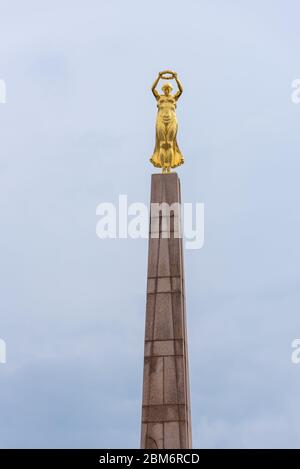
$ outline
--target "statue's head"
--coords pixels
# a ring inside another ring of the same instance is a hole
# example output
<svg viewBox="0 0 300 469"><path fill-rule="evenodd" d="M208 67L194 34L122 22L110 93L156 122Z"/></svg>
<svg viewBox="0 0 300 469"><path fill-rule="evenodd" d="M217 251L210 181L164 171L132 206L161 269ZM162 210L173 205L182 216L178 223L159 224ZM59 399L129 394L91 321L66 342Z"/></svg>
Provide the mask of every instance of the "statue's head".
<svg viewBox="0 0 300 469"><path fill-rule="evenodd" d="M165 83L162 87L162 90L167 97L171 92L173 88L171 84L169 82Z"/></svg>

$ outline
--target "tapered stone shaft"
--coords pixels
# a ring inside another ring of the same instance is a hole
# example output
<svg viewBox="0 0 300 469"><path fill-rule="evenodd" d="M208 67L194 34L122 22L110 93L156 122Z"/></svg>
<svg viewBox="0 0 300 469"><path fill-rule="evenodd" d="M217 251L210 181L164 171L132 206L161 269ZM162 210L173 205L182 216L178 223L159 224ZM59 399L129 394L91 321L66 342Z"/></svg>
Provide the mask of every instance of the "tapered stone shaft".
<svg viewBox="0 0 300 469"><path fill-rule="evenodd" d="M151 207L148 264L146 321L145 332L144 360L141 447L149 449L186 449L191 448L191 424L187 337L185 303L183 252L182 240L180 236L180 210L163 211L157 212L157 204L169 205L181 203L180 186L180 180L176 173L152 175L151 190Z"/></svg>

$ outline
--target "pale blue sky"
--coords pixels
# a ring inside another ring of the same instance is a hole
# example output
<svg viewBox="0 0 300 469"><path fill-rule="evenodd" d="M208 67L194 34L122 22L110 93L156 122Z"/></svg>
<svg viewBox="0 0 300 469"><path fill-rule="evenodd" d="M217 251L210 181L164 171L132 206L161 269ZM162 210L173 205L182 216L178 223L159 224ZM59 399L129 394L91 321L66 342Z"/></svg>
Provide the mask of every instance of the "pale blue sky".
<svg viewBox="0 0 300 469"><path fill-rule="evenodd" d="M128 194L128 200L148 203L152 167L147 163L154 146L155 103L149 89L159 69L175 68L186 88L177 109L180 126L178 140L187 162L179 170L184 201L205 203L205 245L202 250L185 252L194 446L212 448L245 447L300 447L300 366L291 364L291 341L300 335L300 191L299 187L300 105L291 104L291 81L300 77L300 5L296 0L198 1L108 1L9 1L0 2L0 77L7 82L7 104L0 104L0 256L0 335L7 343L7 365L0 365L0 447L135 447L139 445L147 252L147 240L98 240L95 233L97 203L117 200L119 194Z"/></svg>

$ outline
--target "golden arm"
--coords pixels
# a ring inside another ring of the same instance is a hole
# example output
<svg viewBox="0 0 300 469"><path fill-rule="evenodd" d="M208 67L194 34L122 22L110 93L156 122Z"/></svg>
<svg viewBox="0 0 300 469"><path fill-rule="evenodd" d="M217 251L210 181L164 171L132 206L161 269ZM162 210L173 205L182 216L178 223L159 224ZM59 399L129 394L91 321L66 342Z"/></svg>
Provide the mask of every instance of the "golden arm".
<svg viewBox="0 0 300 469"><path fill-rule="evenodd" d="M156 101L159 97L160 96L157 90L156 89L158 83L161 77L160 73L157 78L154 82L152 86L152 92L154 96L156 99Z"/></svg>
<svg viewBox="0 0 300 469"><path fill-rule="evenodd" d="M183 92L183 87L180 81L177 76L177 73L174 73L174 78L176 82L178 87L178 91L176 92L174 96L177 101Z"/></svg>

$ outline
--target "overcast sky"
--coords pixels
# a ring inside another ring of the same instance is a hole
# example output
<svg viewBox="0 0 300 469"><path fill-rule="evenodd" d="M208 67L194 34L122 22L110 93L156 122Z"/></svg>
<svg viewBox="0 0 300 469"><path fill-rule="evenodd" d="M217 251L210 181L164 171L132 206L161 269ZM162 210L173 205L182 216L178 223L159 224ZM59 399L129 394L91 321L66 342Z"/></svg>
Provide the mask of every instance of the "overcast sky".
<svg viewBox="0 0 300 469"><path fill-rule="evenodd" d="M193 434L194 448L300 447L300 365L291 364L291 342L300 335L300 190L299 186L300 106L291 102L292 81L300 76L300 6L298 0L238 0L136 1L131 0L37 1L1 1L0 6L0 76L7 84L7 104L0 104L0 337L7 342L7 364L0 364L0 447L139 447L140 429L147 250L147 240L101 240L96 237L96 206L101 202L117 202L119 194L128 194L128 202L149 202L151 173L158 171L148 163L154 147L155 103L150 87L158 71L168 68L176 70L184 85L184 93L178 105L179 132L178 142L187 162L179 170L184 201L205 203L205 247L185 252Z"/></svg>

